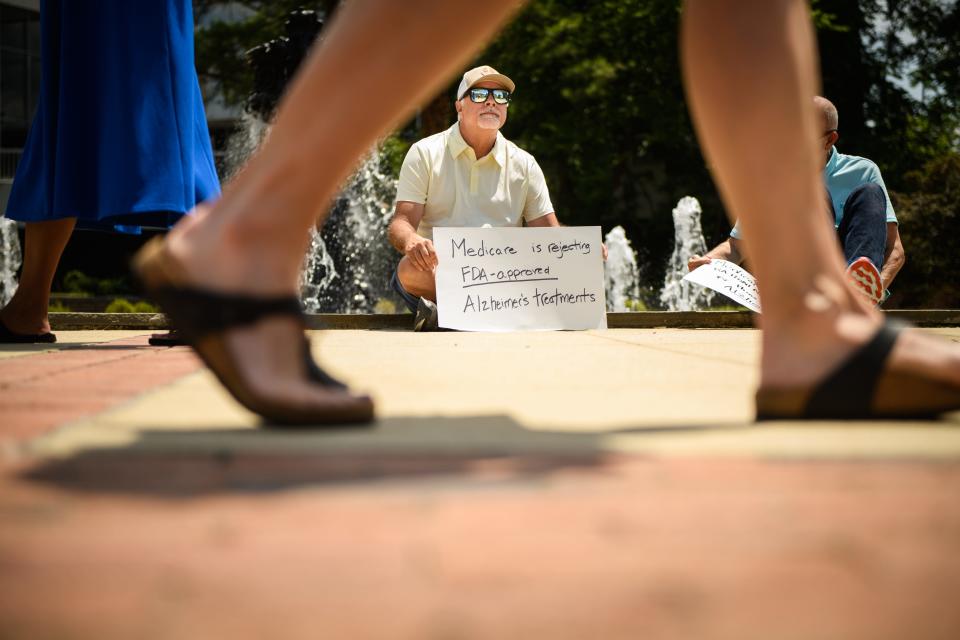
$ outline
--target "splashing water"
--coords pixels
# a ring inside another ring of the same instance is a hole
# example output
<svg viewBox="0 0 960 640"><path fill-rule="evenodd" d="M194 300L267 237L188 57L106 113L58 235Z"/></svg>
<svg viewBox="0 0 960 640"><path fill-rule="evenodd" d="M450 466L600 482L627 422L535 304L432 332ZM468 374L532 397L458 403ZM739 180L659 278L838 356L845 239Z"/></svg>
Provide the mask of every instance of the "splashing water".
<svg viewBox="0 0 960 640"><path fill-rule="evenodd" d="M639 272L635 253L623 227L617 226L605 236L605 241L608 251L608 258L604 265L606 302L608 311L620 312L627 311L627 302L639 298Z"/></svg>
<svg viewBox="0 0 960 640"><path fill-rule="evenodd" d="M21 252L16 222L0 217L0 307L5 306L16 290L18 283L16 277L17 271L21 264Z"/></svg>
<svg viewBox="0 0 960 640"><path fill-rule="evenodd" d="M376 311L381 300L389 299L393 304L379 308L384 311L399 301L390 290L388 279L399 257L388 244L386 231L396 190L396 181L381 171L381 155L376 149L367 156L336 200L321 230L312 229L310 246L301 271L301 297L307 312L348 313ZM247 60L254 73L253 92L248 98L239 131L231 138L225 162L224 175L232 178L270 133L270 123L283 93L311 46L316 47L323 39L326 19L333 6L328 1L326 11L298 9L288 14L284 27L285 35L263 43L247 52ZM302 167L302 171L317 170L312 167Z"/></svg>
<svg viewBox="0 0 960 640"><path fill-rule="evenodd" d="M660 299L662 304L670 311L694 311L710 304L713 298L713 292L697 284L681 281L688 272L687 263L694 254L703 255L706 251L706 246L702 231L700 217L702 210L698 201L694 198L689 196L681 199L672 212L675 229L674 248L668 267Z"/></svg>
<svg viewBox="0 0 960 640"><path fill-rule="evenodd" d="M394 295L389 285L389 277L399 257L387 241L387 227L392 214L391 206L396 193L396 180L384 173L381 167L381 154L376 149L368 155L341 194L321 232L311 231L311 243L301 276L301 296L307 311L313 313L369 313L375 311L382 300L394 300Z"/></svg>
<svg viewBox="0 0 960 640"><path fill-rule="evenodd" d="M389 277L399 257L387 241L387 228L392 212L391 206L396 192L396 180L382 171L382 156L376 148L365 158L337 198L321 231L310 230L311 240L301 273L301 300L309 313L367 313L375 311L379 302L384 299L395 301L395 295L389 287ZM271 126L256 114L247 111L243 116L237 132L230 138L223 171L227 179L234 176L269 134Z"/></svg>

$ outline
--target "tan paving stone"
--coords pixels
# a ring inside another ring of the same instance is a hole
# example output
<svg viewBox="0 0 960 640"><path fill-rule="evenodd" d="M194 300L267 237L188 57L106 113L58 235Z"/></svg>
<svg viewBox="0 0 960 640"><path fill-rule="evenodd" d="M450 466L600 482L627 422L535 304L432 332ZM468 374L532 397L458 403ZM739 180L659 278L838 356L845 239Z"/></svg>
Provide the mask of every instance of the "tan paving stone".
<svg viewBox="0 0 960 640"><path fill-rule="evenodd" d="M185 348L171 350L148 347L144 335L110 332L110 340L104 341L85 332L64 332L63 340L55 345L56 349L32 349L20 352L22 357L0 359L0 445L9 450L14 444L83 418L94 416L119 405L140 394L173 381L201 367L198 360Z"/></svg>
<svg viewBox="0 0 960 640"><path fill-rule="evenodd" d="M613 330L600 332L498 334L332 331L315 333L315 351L330 371L377 398L379 421L370 429L287 432L263 431L256 419L232 402L207 371L197 373L32 443L29 452L42 455L64 455L105 446L142 451L276 451L307 450L323 453L436 453L473 455L484 452L593 454L615 452L662 456L757 455L786 458L960 459L960 413L935 423L752 423L751 396L758 334L750 330ZM960 336L958 330L940 330L946 337Z"/></svg>
<svg viewBox="0 0 960 640"><path fill-rule="evenodd" d="M139 336L147 336L152 332L115 330L107 330L105 331L55 331L58 341L52 344L0 345L0 359L28 356L46 352L55 352L81 345L102 343Z"/></svg>

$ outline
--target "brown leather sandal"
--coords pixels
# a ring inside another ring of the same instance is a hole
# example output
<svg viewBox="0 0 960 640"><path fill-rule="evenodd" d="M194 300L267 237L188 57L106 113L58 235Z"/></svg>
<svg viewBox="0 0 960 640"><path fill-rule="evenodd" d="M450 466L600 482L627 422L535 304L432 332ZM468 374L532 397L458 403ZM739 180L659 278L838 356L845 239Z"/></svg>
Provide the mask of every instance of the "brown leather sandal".
<svg viewBox="0 0 960 640"><path fill-rule="evenodd" d="M904 325L888 321L871 340L857 350L839 367L815 387L768 389L758 389L756 396L757 420L873 420L896 419L933 419L943 413L960 410L960 387L916 373L886 370L886 361Z"/></svg>
<svg viewBox="0 0 960 640"><path fill-rule="evenodd" d="M350 394L344 385L322 370L311 358L308 338L301 336L307 378L328 393L329 399L320 404L296 405L259 395L247 382L225 340L225 332L232 328L252 324L265 317L283 315L297 318L303 327L303 313L299 300L292 296L265 298L220 293L177 285L186 280L183 268L166 250L162 240L156 238L143 247L134 259L133 270L147 292L163 309L173 325L236 400L251 411L274 423L288 425L327 425L367 423L374 419L373 402L369 397Z"/></svg>
<svg viewBox="0 0 960 640"><path fill-rule="evenodd" d="M308 342L303 354L308 377L313 381L324 386L347 389L347 385L335 378L317 365L310 352ZM179 330L172 330L166 333L153 333L148 340L148 345L162 347L189 346L187 341Z"/></svg>

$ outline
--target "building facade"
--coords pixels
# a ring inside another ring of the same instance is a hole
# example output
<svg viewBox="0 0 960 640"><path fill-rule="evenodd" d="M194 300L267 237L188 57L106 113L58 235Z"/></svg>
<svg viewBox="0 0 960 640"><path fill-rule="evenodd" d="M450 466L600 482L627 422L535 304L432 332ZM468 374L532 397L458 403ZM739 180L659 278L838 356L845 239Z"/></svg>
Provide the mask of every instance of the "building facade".
<svg viewBox="0 0 960 640"><path fill-rule="evenodd" d="M0 0L0 210L4 210L14 175L38 100L40 88L40 39L39 0Z"/></svg>

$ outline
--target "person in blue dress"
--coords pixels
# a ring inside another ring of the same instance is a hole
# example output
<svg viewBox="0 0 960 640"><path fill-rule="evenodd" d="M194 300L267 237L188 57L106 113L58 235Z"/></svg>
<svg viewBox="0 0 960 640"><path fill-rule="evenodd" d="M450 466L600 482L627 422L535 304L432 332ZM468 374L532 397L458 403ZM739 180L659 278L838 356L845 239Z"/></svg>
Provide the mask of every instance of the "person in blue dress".
<svg viewBox="0 0 960 640"><path fill-rule="evenodd" d="M55 342L47 317L50 289L60 256L74 228L139 233L144 229L167 229L199 203L218 196L220 191L194 60L192 4L187 0L152 0L143 3L126 0L43 0L41 7L41 87L39 103L7 205L6 217L26 223L23 267L18 290L0 314L0 342Z"/></svg>

